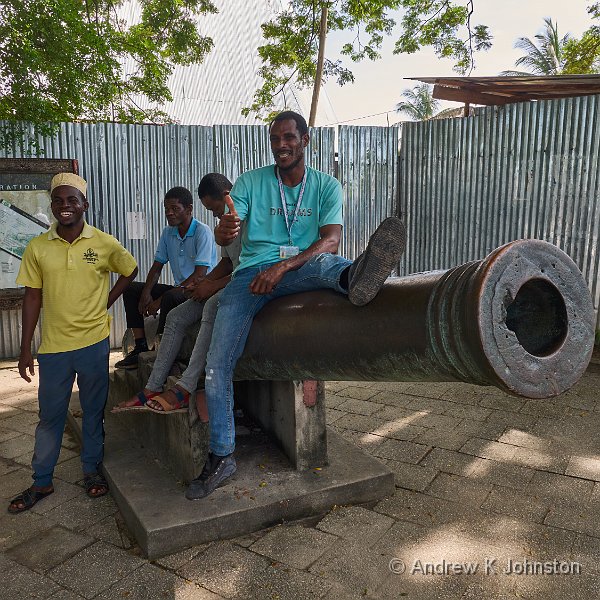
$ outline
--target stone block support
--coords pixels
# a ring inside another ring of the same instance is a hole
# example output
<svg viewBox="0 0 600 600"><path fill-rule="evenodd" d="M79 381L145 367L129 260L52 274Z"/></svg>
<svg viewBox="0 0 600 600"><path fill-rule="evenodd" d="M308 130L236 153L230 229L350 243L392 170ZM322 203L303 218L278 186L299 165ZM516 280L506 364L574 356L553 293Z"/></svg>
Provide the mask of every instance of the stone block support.
<svg viewBox="0 0 600 600"><path fill-rule="evenodd" d="M327 439L324 394L324 383L312 380L296 381L258 381L241 382L236 385L237 405L266 432L272 436L296 469L301 470L324 466L327 462Z"/></svg>

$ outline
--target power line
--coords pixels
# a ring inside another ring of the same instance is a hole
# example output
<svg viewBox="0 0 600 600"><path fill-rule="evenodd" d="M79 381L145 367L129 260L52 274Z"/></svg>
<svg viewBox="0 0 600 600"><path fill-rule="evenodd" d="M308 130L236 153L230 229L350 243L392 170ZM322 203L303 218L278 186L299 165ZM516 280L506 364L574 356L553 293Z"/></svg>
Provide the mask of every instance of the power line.
<svg viewBox="0 0 600 600"><path fill-rule="evenodd" d="M388 110L390 111L385 111L378 113L371 114L363 116L331 123L324 125L322 125L323 127L335 125L360 120L376 116L380 116L386 114L393 113L396 111L394 110Z"/></svg>

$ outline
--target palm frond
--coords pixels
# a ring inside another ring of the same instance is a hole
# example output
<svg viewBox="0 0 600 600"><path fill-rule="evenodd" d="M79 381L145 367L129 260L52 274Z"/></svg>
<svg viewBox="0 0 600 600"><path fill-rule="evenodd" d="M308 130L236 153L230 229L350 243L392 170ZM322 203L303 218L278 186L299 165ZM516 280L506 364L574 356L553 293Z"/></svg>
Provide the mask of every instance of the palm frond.
<svg viewBox="0 0 600 600"><path fill-rule="evenodd" d="M396 112L407 115L414 120L420 121L429 119L434 115L438 108L439 102L433 98L430 85L424 84L420 84L411 89L407 89L401 94L406 100L398 103L395 108Z"/></svg>
<svg viewBox="0 0 600 600"><path fill-rule="evenodd" d="M530 69L526 72L518 71L503 71L500 75L539 75L544 76L560 74L565 68L564 47L571 38L569 34L560 37L557 24L547 17L544 21L544 30L534 36L534 41L526 37L519 37L515 43L514 47L526 53L515 61L515 66Z"/></svg>

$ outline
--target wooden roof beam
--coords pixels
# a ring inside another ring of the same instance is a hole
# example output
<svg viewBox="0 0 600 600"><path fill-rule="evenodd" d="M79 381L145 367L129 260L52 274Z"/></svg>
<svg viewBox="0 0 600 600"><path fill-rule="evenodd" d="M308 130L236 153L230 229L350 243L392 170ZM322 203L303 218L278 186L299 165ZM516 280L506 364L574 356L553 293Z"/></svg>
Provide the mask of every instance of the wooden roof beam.
<svg viewBox="0 0 600 600"><path fill-rule="evenodd" d="M528 101L528 97L510 96L470 91L438 85L434 85L433 98L437 99L484 105L501 105L510 103Z"/></svg>

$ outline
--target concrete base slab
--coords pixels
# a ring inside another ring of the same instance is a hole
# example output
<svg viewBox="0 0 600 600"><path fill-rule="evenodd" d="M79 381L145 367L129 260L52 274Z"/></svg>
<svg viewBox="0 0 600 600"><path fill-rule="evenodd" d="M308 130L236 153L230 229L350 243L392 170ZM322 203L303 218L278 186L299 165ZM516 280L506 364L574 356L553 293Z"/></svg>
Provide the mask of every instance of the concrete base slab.
<svg viewBox="0 0 600 600"><path fill-rule="evenodd" d="M281 451L265 434L254 432L238 436L236 454L238 470L228 483L208 497L197 501L187 501L184 496L185 487L155 459L150 458L144 448L113 421L107 431L104 468L112 493L126 522L145 554L152 559L209 541L238 537L281 522L324 514L335 505L371 503L394 493L393 474L386 466L334 433L328 432L328 465L321 468L304 471L295 470ZM80 431L80 421L77 416L77 399L75 393L69 417L70 424Z"/></svg>

